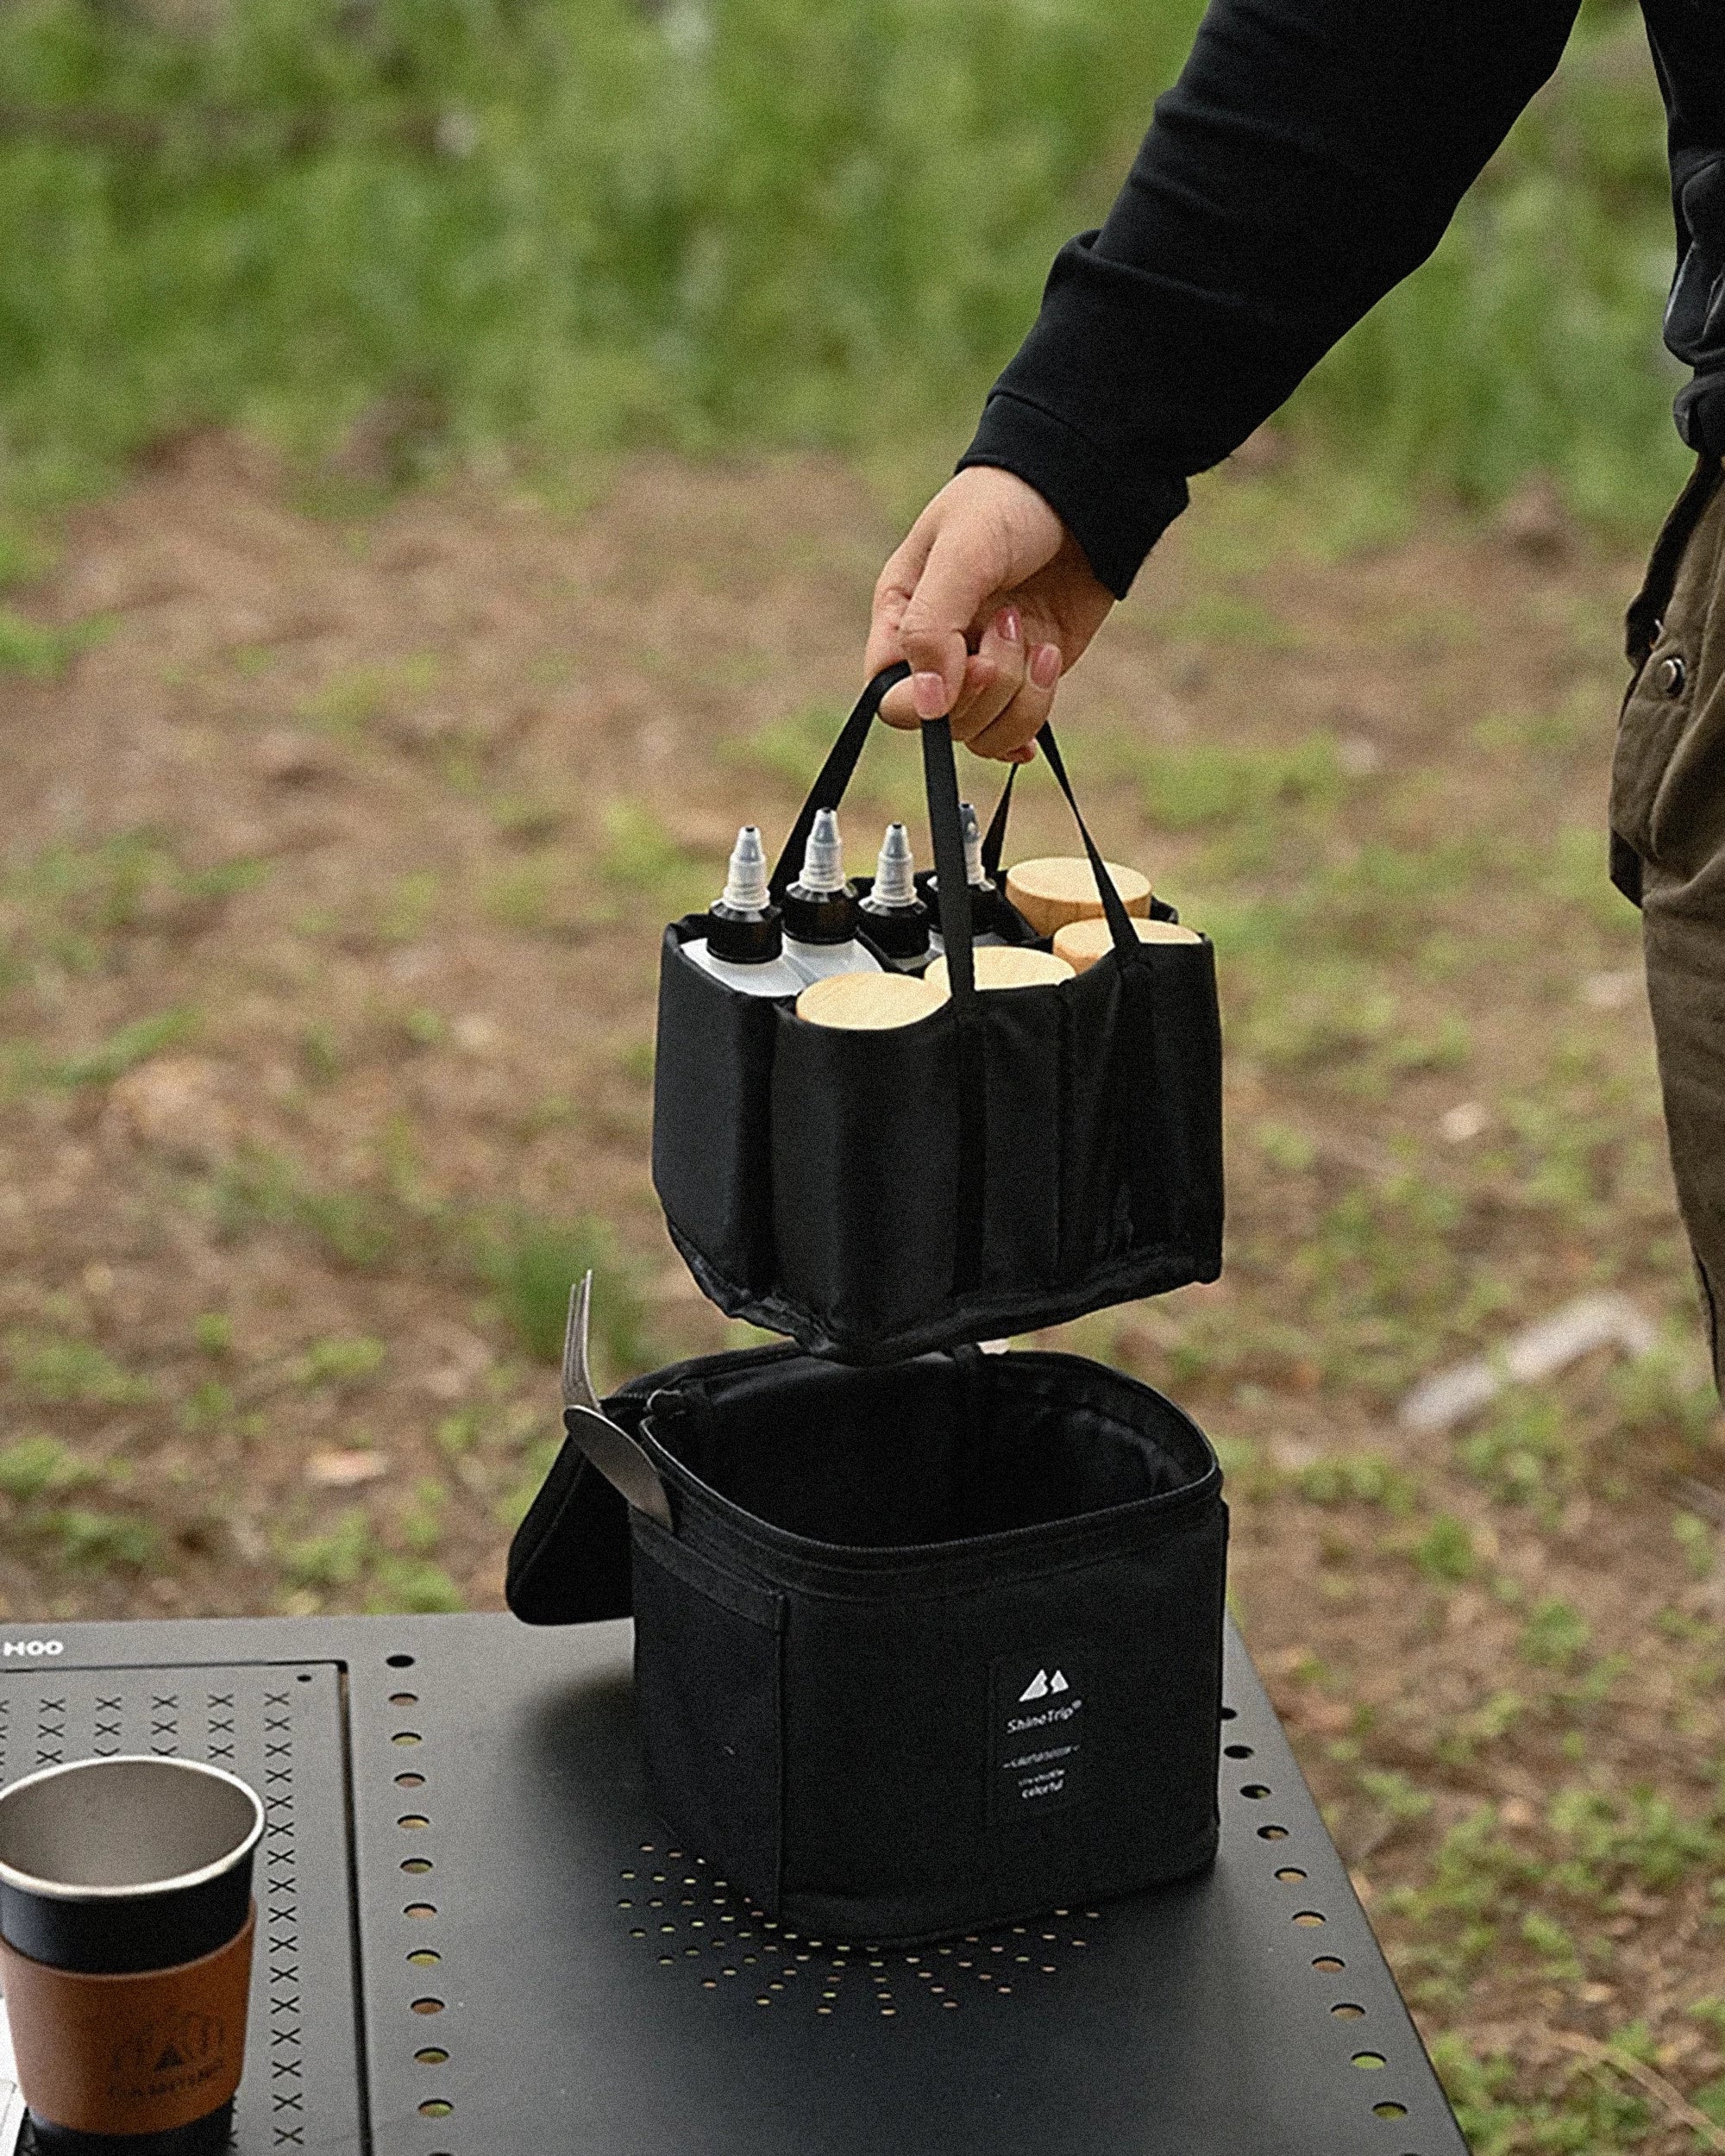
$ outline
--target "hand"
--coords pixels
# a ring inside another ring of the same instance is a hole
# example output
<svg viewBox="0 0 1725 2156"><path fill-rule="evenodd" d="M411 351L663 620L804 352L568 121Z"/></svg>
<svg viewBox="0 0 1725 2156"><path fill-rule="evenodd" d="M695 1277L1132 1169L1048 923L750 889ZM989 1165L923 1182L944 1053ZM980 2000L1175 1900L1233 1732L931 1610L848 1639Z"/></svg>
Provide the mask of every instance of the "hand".
<svg viewBox="0 0 1725 2156"><path fill-rule="evenodd" d="M870 675L902 658L916 671L885 699L881 715L894 725L913 730L923 720L950 713L953 736L982 757L1023 761L1034 755L1033 737L1049 714L1060 677L1079 659L1114 603L1057 514L1036 490L1001 468L974 466L961 472L930 502L882 571L876 586L866 664Z"/></svg>

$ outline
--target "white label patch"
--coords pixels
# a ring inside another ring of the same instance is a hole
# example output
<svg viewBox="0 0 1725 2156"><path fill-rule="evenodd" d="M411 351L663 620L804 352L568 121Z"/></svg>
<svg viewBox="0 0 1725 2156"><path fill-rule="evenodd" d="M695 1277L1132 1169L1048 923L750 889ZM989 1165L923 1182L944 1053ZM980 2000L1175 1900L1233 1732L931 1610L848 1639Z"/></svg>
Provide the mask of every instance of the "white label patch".
<svg viewBox="0 0 1725 2156"><path fill-rule="evenodd" d="M1076 1802L1080 1796L1085 1702L1080 1670L1051 1658L1035 1663L1026 1658L1002 1658L992 1666L990 1691L988 1820L994 1825L1028 1821Z"/></svg>

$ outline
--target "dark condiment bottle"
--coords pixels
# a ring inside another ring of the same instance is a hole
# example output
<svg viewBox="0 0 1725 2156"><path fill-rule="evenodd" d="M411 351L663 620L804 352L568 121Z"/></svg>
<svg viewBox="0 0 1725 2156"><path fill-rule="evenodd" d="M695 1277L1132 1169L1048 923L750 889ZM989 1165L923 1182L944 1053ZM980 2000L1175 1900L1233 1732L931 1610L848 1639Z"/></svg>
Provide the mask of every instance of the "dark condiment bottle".
<svg viewBox="0 0 1725 2156"><path fill-rule="evenodd" d="M919 969L927 962L931 949L930 909L916 893L914 862L905 824L897 821L888 826L877 859L875 875L871 889L860 901L862 930L895 968L905 970Z"/></svg>

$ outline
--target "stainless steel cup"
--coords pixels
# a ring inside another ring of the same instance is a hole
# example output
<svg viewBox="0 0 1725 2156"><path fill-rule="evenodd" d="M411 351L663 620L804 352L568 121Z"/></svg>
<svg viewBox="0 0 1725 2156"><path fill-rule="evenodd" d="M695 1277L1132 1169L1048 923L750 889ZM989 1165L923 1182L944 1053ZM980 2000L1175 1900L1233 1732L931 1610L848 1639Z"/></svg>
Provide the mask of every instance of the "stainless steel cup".
<svg viewBox="0 0 1725 2156"><path fill-rule="evenodd" d="M203 2156L226 2149L243 2059L254 1913L251 1893L254 1856L265 1827L261 1801L239 1777L195 1761L122 1755L52 1767L0 1790L0 1965L18 2069L37 2147L50 2156Z"/></svg>

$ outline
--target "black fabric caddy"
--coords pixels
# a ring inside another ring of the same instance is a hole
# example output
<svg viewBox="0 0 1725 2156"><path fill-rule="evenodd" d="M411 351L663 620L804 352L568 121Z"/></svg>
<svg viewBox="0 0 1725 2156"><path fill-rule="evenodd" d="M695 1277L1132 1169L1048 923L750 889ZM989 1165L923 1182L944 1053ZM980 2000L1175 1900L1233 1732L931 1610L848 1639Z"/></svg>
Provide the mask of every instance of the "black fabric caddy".
<svg viewBox="0 0 1725 2156"><path fill-rule="evenodd" d="M670 1526L628 1507L580 1449L581 1412L510 1554L508 1601L524 1620L555 1624L635 1614L637 1708L655 1797L672 1828L771 1916L817 1937L886 1941L939 1935L1164 1882L1203 1865L1214 1855L1226 1514L1215 1456L1193 1422L1150 1388L1081 1357L959 1349L877 1369L844 1366L780 1345L689 1362L635 1381L604 1403L608 1418L639 1450L625 1480Z"/></svg>
<svg viewBox="0 0 1725 2156"><path fill-rule="evenodd" d="M951 1001L914 1025L881 1032L837 1031L800 1020L791 1002L742 995L681 956L681 944L706 931L699 914L671 924L662 951L652 1171L671 1234L705 1294L723 1310L844 1361L881 1363L946 1345L1030 1330L1220 1274L1223 1216L1220 1033L1212 946L1141 944L1080 816L1051 731L1038 736L1096 871L1115 949L1077 980L1007 992L976 993L952 745L944 720L920 728ZM838 805L898 667L876 676L853 711L807 799L771 881L779 897L796 874L816 811ZM997 868L1009 792L988 835Z"/></svg>

